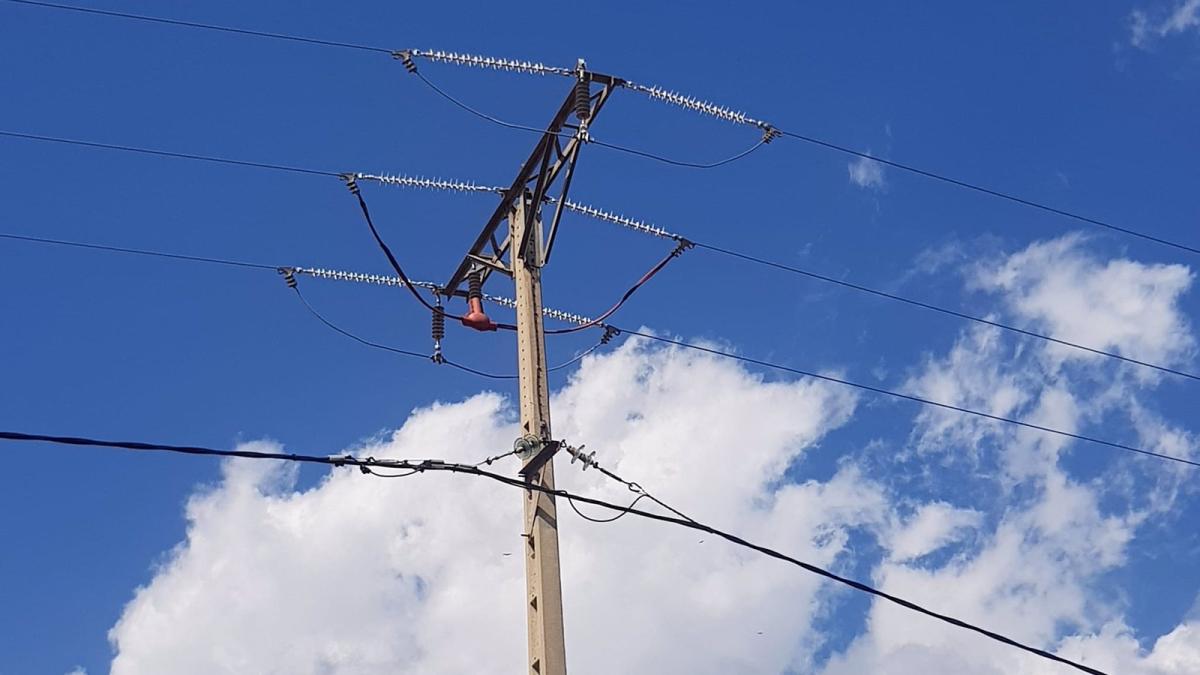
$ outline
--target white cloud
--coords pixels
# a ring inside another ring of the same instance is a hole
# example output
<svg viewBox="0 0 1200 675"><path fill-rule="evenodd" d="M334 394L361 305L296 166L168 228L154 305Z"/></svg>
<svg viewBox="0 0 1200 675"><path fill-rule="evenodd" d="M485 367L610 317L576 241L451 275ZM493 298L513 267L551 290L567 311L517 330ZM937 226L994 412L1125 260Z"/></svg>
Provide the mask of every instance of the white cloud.
<svg viewBox="0 0 1200 675"><path fill-rule="evenodd" d="M886 186L883 165L877 161L866 157L860 157L849 162L847 166L850 182L858 186L866 189L883 190Z"/></svg>
<svg viewBox="0 0 1200 675"><path fill-rule="evenodd" d="M1135 47L1146 48L1154 41L1174 34L1187 32L1200 27L1200 0L1182 0L1170 7L1163 7L1150 10L1139 8L1132 11L1130 17L1130 41Z"/></svg>
<svg viewBox="0 0 1200 675"><path fill-rule="evenodd" d="M981 524L982 513L972 509L958 509L944 502L932 502L921 506L910 520L892 534L888 546L893 561L901 562L915 559L937 551L946 545L955 542Z"/></svg>
<svg viewBox="0 0 1200 675"><path fill-rule="evenodd" d="M310 491L294 492L290 468L237 462L226 465L222 483L199 493L187 505L188 536L147 587L140 589L109 636L117 650L115 675L150 673L505 673L520 669L525 644L520 492L475 479L432 474L385 481L339 470ZM846 548L846 529L881 520L885 500L850 466L827 482L794 484L773 491L791 462L852 413L855 397L821 383L769 383L715 357L628 345L611 355L586 360L576 379L553 401L557 435L587 443L601 462L703 518L822 565L834 564ZM560 509L569 656L578 673L649 671L708 673L780 671L794 659L817 611L819 581L795 569L696 534L630 518L605 526L583 523L562 503ZM517 430L501 398L488 394L417 412L390 440L361 451L378 457L479 458L510 445ZM559 484L624 503L631 493L596 474L561 462ZM680 649L681 644L704 645L704 650Z"/></svg>
<svg viewBox="0 0 1200 675"><path fill-rule="evenodd" d="M972 281L977 288L1002 293L1007 307L1024 322L1061 339L1163 365L1184 365L1194 355L1195 343L1189 322L1177 303L1194 278L1189 268L1179 264L1148 264L1126 259L1100 261L1085 251L1083 238L1072 235L1030 246L996 264L979 267ZM1054 361L1085 361L1096 363L1103 357L1069 347L1055 346L1045 352Z"/></svg>

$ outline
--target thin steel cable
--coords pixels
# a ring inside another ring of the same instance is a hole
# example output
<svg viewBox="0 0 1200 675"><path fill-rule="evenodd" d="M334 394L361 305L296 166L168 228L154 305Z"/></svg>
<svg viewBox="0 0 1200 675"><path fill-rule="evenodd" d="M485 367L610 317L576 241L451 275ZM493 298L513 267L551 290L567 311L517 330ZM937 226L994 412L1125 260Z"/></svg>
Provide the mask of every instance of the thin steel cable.
<svg viewBox="0 0 1200 675"><path fill-rule="evenodd" d="M952 185L1009 201L1063 217L1125 234L1191 253L1200 255L1200 249L1117 225L1109 222L1054 207L1009 193L976 184L899 162L873 156L867 153L827 141L780 129L779 134L860 158L865 158L891 167Z"/></svg>
<svg viewBox="0 0 1200 675"><path fill-rule="evenodd" d="M149 155L208 162L312 175L339 177L340 173L293 166L233 159L187 153L151 149L133 146L110 144L74 139L0 130L0 136L29 140L58 143L93 148L113 150Z"/></svg>
<svg viewBox="0 0 1200 675"><path fill-rule="evenodd" d="M173 19L69 5L33 0L6 0L10 3L47 8L146 22L207 30L324 46L391 54L393 50L373 46L270 32L238 28L234 27Z"/></svg>
<svg viewBox="0 0 1200 675"><path fill-rule="evenodd" d="M628 330L621 328L622 332L632 335L747 363L876 393L925 405L954 411L1073 439L1195 467L1200 467L1200 462L1148 450L1091 436L1084 435L958 406L832 376L817 373L723 351L649 333Z"/></svg>
<svg viewBox="0 0 1200 675"><path fill-rule="evenodd" d="M713 245L700 242L691 242L698 248L784 271L917 307L1053 343L1102 356L1194 380L1200 381L1200 375L1170 367L1156 364L1102 349L1096 348L996 321L850 282L841 280L804 269Z"/></svg>
<svg viewBox="0 0 1200 675"><path fill-rule="evenodd" d="M122 253L195 262L215 264L265 270L277 270L278 266L264 264L245 261L207 257L105 245L7 233L0 233L0 238L26 242L55 245L110 252Z"/></svg>
<svg viewBox="0 0 1200 675"><path fill-rule="evenodd" d="M324 456L237 450L221 450L196 446L187 446L125 441L114 441L77 437L0 431L0 440L62 444L76 446L91 446L149 452L167 452L216 457L232 457L312 463L338 467L376 468L459 473L486 478L506 485L605 508L617 512L624 511L641 517L684 527L713 535L740 546L799 567L809 572L948 624L970 631L1006 645L1095 675L1108 675L1102 671L1020 642L1001 634L951 616L934 611L924 606L838 574L686 517L668 516L621 505L559 489L554 489L480 469L477 465L451 463L438 460L380 460L350 456Z"/></svg>

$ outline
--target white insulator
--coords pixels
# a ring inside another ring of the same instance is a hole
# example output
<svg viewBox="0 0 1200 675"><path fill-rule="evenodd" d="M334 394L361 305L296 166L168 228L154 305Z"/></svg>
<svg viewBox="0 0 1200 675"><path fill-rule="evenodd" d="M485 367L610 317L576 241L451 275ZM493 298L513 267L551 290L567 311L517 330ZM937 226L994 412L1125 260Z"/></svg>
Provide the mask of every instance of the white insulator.
<svg viewBox="0 0 1200 675"><path fill-rule="evenodd" d="M411 50L411 56L424 58L433 61L473 67L486 68L541 75L552 74L574 77L574 73L571 69L549 66L540 63L466 54L461 54L436 50L429 51L421 50Z"/></svg>
<svg viewBox="0 0 1200 675"><path fill-rule="evenodd" d="M578 325L582 325L592 323L589 318L579 315L551 308L544 308L542 309L543 316L561 321ZM484 299L493 304L504 307L513 309L517 308L515 300L501 296L495 296L484 294Z"/></svg>
<svg viewBox="0 0 1200 675"><path fill-rule="evenodd" d="M504 188L479 185L470 181L462 181L432 178L420 178L400 175L355 173L355 179L374 181L382 184L424 189L473 193L483 192L498 193L504 193Z"/></svg>
<svg viewBox="0 0 1200 675"><path fill-rule="evenodd" d="M332 270L321 268L309 268L297 267L292 269L295 273L323 279L397 287L405 287L404 281L397 277L363 273ZM437 290L438 286L431 282L416 281L411 284L416 287Z"/></svg>
<svg viewBox="0 0 1200 675"><path fill-rule="evenodd" d="M660 227L637 220L632 219L586 205L580 204L568 200L563 202L564 208L596 219L620 225L630 229L657 237L678 240L680 237Z"/></svg>
<svg viewBox="0 0 1200 675"><path fill-rule="evenodd" d="M735 123L765 128L769 125L765 122L748 117L744 113L657 87L650 87L627 82L628 88L644 93L653 98L704 114Z"/></svg>

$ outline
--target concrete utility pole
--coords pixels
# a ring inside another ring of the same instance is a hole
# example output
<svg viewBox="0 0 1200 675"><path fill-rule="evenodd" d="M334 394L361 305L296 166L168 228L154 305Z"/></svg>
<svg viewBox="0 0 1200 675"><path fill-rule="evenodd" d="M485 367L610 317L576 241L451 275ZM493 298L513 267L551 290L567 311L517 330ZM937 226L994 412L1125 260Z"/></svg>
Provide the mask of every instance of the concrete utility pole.
<svg viewBox="0 0 1200 675"><path fill-rule="evenodd" d="M541 218L536 215L526 220L525 209L537 206L518 202L509 218L511 240L527 244L514 250L512 261L516 303L521 428L525 435L523 440L532 450L544 439L551 439L547 370L542 310L540 267L542 248ZM566 670L556 506L554 496L528 489L524 494L524 528L527 596L529 671L540 675L563 674ZM550 489L554 488L554 470L552 458L546 455L538 466L536 454L527 460L522 472L526 481ZM526 223L532 221L533 227L527 231Z"/></svg>
<svg viewBox="0 0 1200 675"><path fill-rule="evenodd" d="M523 463L520 474L528 484L554 488L553 456L561 445L551 434L540 271L549 259L580 149L588 140L588 127L621 80L587 70L581 59L576 70L576 82L498 206L449 281L439 291L443 297L467 297L471 310L462 323L480 330L495 330L497 326L482 311L482 286L494 272L513 277L515 285L521 424L522 435L514 444ZM565 643L556 508L554 497L531 489L524 492L524 544L527 587L526 606L528 621L528 675L566 675ZM548 232L543 233L542 206L549 203L550 191L561 174L562 178ZM509 228L502 242L498 238L503 223ZM470 281L470 292L461 291L460 286ZM578 124L567 123L573 113Z"/></svg>

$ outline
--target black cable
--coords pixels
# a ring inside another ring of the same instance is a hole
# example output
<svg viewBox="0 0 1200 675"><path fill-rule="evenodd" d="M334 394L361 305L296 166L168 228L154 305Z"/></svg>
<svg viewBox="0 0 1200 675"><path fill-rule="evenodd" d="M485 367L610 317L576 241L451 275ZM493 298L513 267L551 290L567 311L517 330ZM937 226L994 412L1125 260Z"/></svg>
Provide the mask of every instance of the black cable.
<svg viewBox="0 0 1200 675"><path fill-rule="evenodd" d="M475 465L450 463L439 460L379 460L372 458L363 459L352 456L322 456L235 450L220 450L202 447L158 444L0 431L0 440L41 442L81 446L91 446L144 451L160 451L206 456L280 460L321 464L339 467L347 466L369 469L376 468L423 471L443 471L479 476L507 485L596 506L685 527L717 536L732 543L794 565L810 572L932 618L979 634L1001 643L1094 675L1107 675L1098 670L1038 648L1026 645L1004 635L929 609L921 605L819 567L686 517L674 517L622 506L601 500L486 471Z"/></svg>
<svg viewBox="0 0 1200 675"><path fill-rule="evenodd" d="M616 303L600 315L584 323L572 327L543 331L547 335L557 335L573 333L596 326L603 326L603 322L619 310L632 295L657 274L672 260L676 258L693 245L686 240L680 240L674 250L657 263L629 288Z"/></svg>
<svg viewBox="0 0 1200 675"><path fill-rule="evenodd" d="M616 515L609 518L598 518L586 515L577 506L573 498L567 496L567 502L577 515L586 520L595 523L611 523L629 514L631 509L633 509L639 501L648 497L648 495L643 493L637 496L628 506L623 509Z"/></svg>
<svg viewBox="0 0 1200 675"><path fill-rule="evenodd" d="M757 150L766 143L765 137L751 147L728 158L709 163L700 163L677 160L640 150L598 140L589 136L586 142L592 144L672 165L687 168L708 169L720 167L743 158ZM508 128L540 134L548 133L561 138L574 138L572 135L505 121L483 112L465 103L439 87L418 71L410 71L436 93L464 111L492 123Z"/></svg>
<svg viewBox="0 0 1200 675"><path fill-rule="evenodd" d="M972 315L831 277L789 265L701 242L692 242L696 247L761 265L789 272L827 283L835 284L861 292L896 301L1026 336L1043 340L1076 349L1194 380L1200 380L1200 375L1128 357L1112 352L1087 346L1003 323Z"/></svg>
<svg viewBox="0 0 1200 675"><path fill-rule="evenodd" d="M1074 433L1002 416L992 414L869 385L787 366L718 350L691 343L642 332L623 329L619 329L623 332L636 336L743 362L872 392L926 405L959 412L1040 431L1060 436L1097 444L1125 451L1200 468L1200 462L1156 452L1094 437Z"/></svg>
<svg viewBox="0 0 1200 675"><path fill-rule="evenodd" d="M412 283L401 267L396 257L381 236L373 222L369 210L358 186L352 174L340 174L341 178L346 181L351 193L356 197L362 213L374 238L405 287L419 303L433 313L457 320L461 318L449 313L442 308L429 303L420 293L416 286ZM495 327L507 330L516 330L516 325L494 322Z"/></svg>
<svg viewBox="0 0 1200 675"><path fill-rule="evenodd" d="M339 177L340 173L293 166L258 162L151 149L132 146L110 144L72 139L0 130L0 136L39 141L59 143L85 147L115 150L143 154L201 161L313 175ZM19 0L7 0L14 3Z"/></svg>
<svg viewBox="0 0 1200 675"><path fill-rule="evenodd" d="M426 85L442 97L461 109L484 120L507 128L526 131L538 134L544 134L549 133L560 138L572 138L572 135L560 133L525 125L508 122L487 114L468 105L439 87L418 71L411 71Z"/></svg>
<svg viewBox="0 0 1200 675"><path fill-rule="evenodd" d="M594 139L589 139L589 143L664 163L670 165L687 168L706 169L717 168L744 158L757 150L766 144L765 139L761 139L747 149L727 158L709 163L700 163L677 160L660 155Z"/></svg>
<svg viewBox="0 0 1200 675"><path fill-rule="evenodd" d="M867 153L827 141L787 131L779 130L780 135L786 136L857 157L866 159L928 178L1003 199L1029 207L1150 241L1195 254L1200 254L1200 249L1123 227L1104 221L1057 208L997 190L992 189L934 172L898 162L873 156Z"/></svg>
<svg viewBox="0 0 1200 675"><path fill-rule="evenodd" d="M164 18L61 4L32 0L6 0L11 3L57 9L110 17L216 31L317 45L391 54L393 50L366 45L334 41L277 33L237 28L233 27Z"/></svg>
<svg viewBox="0 0 1200 675"><path fill-rule="evenodd" d="M310 314L319 320L322 324L340 334L364 345L374 348L406 356L419 358L428 361L430 356L413 351L401 349L367 340L339 327L328 320L309 303L297 285L292 287L296 295Z"/></svg>
<svg viewBox="0 0 1200 675"><path fill-rule="evenodd" d="M1089 673L1102 673L1097 670L1034 647L1028 646L1002 635L945 615L938 614L914 603L886 593L861 583L837 575L823 569L768 548L751 543L736 536L699 522L653 496L638 484L627 480L604 468L593 460L584 464L594 466L608 477L626 486L641 497L646 497L675 515L679 520L661 515L654 518L712 534L731 542L801 567L806 570L850 586L856 589L888 600L904 607L986 636L1007 645L1012 646L1045 658L1059 662ZM618 517L630 512L642 515L646 512L634 511L632 503ZM566 497L578 514L595 522L602 522L582 515L571 501L571 497Z"/></svg>
<svg viewBox="0 0 1200 675"><path fill-rule="evenodd" d="M206 257L113 246L31 236L6 233L0 233L0 238L28 242L57 245L112 252L125 253L187 261L217 264L267 270L277 270L278 266L235 260Z"/></svg>

